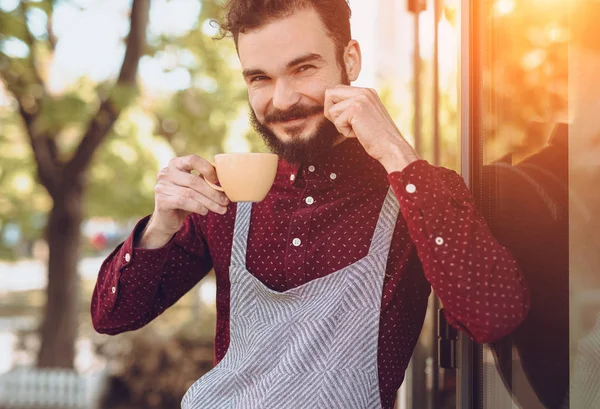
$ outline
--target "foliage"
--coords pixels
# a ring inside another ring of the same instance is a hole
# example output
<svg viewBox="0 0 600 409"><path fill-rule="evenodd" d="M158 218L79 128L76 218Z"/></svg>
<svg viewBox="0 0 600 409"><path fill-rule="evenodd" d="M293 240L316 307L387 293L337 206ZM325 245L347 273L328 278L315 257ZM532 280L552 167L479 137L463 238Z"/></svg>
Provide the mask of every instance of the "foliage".
<svg viewBox="0 0 600 409"><path fill-rule="evenodd" d="M45 190L40 186L34 183L31 176L35 174L35 163L28 147L18 135L20 124L14 114L0 110L0 167L0 229L0 237L8 237L19 228L24 242L30 242L39 237L40 231L45 223L44 213L50 209L51 203ZM0 258L12 258L24 252L23 246L14 245L10 249L0 244Z"/></svg>
<svg viewBox="0 0 600 409"><path fill-rule="evenodd" d="M180 408L182 398L190 385L213 367L213 343L203 337L196 322L188 322L176 333L168 336L162 335L151 328L145 328L136 332L119 336L118 342L110 340L97 344L97 353L107 358L110 370L109 379L109 387L102 407L109 409L119 407L126 407L132 409L176 409Z"/></svg>
<svg viewBox="0 0 600 409"><path fill-rule="evenodd" d="M100 216L122 221L139 218L151 212L153 204L153 188L159 165L156 152L160 151L163 161L166 156L190 154L210 155L221 151L229 131L229 123L238 116L246 104L243 83L233 63L237 58L230 39L216 41L208 23L218 17L222 0L202 0L198 18L189 31L175 34L156 33L150 25L148 32L148 45L140 64L155 61L164 73L184 70L189 74L190 86L184 89L154 92L142 83L139 93L123 87L113 87L111 78L98 82L85 76L69 83L63 90L52 92L45 91L37 84L47 82L61 37L54 34L60 27L47 26L43 33L32 30L31 13L43 14L50 23L57 7L64 6L68 2L47 0L41 1L23 0L12 10L0 9L0 68L8 71L8 75L18 79L16 87L23 91L22 105L34 111L40 110L35 126L38 133L50 135L61 160L68 160L73 156L102 100L110 93L114 101L126 108L95 155L91 168L85 177L88 187L85 208L86 217ZM0 83L0 189L3 193L0 198L0 259L28 255L33 241L42 237L47 213L53 204L47 192L37 184L36 165L23 121L19 117L19 108L6 83ZM23 45L24 53L17 55L5 52L7 43ZM21 235L18 243L5 239L16 231ZM72 2L70 6L90 7L88 3Z"/></svg>
<svg viewBox="0 0 600 409"><path fill-rule="evenodd" d="M569 37L568 12L568 4L551 2L547 5L531 2L515 2L511 12L484 19L481 37L481 50L476 56L481 59L482 77L482 131L488 139L487 154L493 156L485 161L496 159L499 152L503 154L525 149L528 144L530 151L538 149L546 142L546 138L535 138L536 133L531 127L540 122L552 124L565 118L568 105L568 43Z"/></svg>

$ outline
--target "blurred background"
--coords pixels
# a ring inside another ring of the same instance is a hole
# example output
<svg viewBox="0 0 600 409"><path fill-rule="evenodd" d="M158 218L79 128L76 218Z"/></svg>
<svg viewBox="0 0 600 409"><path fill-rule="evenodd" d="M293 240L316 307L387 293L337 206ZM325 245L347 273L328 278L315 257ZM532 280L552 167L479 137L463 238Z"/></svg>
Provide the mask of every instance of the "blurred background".
<svg viewBox="0 0 600 409"><path fill-rule="evenodd" d="M266 149L248 126L247 98L232 40L215 40L218 30L212 20L219 17L224 0L0 0L0 408L177 408L189 385L212 367L215 318L215 280L210 275L165 313L142 330L111 337L94 333L88 308L101 261L128 235L137 221L153 211L153 190L157 171L175 156L195 154L207 157L226 151L258 151ZM497 204L508 199L521 211L520 193L501 186L515 186L514 172L504 176L502 164L511 169L548 146L554 135L575 131L582 136L576 144L564 136L563 155L547 162L546 174L563 165L564 199L553 198L552 232L564 240L546 251L567 255L556 274L555 292L530 278L541 291L539 309L552 299L565 315L562 328L536 322L530 328L549 337L536 341L556 345L567 359L558 376L564 394L547 399L534 374L518 364L528 348L511 338L502 346L473 346L452 334L446 343L438 343L448 332L438 322L439 301L433 296L423 331L398 399L398 408L455 408L564 407L568 405L569 355L574 363L580 339L592 331L600 304L600 285L593 275L600 263L594 248L600 243L595 212L600 201L597 193L598 157L597 96L593 72L600 72L598 43L579 31L598 12L597 0L575 0L571 6L557 0L482 0L352 0L352 30L364 53L363 71L356 85L376 88L402 133L429 162L463 172L491 226L508 247L514 237L503 229L515 220L507 206ZM516 232L534 231L549 224L526 213ZM506 374L532 384L519 397ZM521 168L522 176L544 193L549 189ZM540 249L521 248L525 258L540 257Z"/></svg>

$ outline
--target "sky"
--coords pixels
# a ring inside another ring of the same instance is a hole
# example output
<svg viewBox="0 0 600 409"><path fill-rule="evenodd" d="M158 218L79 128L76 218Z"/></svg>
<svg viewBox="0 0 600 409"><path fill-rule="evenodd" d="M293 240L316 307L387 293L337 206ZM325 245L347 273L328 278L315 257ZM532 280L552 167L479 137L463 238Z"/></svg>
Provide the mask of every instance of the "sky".
<svg viewBox="0 0 600 409"><path fill-rule="evenodd" d="M122 0L72 0L58 2L54 15L54 31L59 40L49 77L48 85L51 92L58 93L78 78L86 76L95 81L101 81L115 76L119 69L125 49L122 39L127 35L129 27L128 14L130 2ZM150 15L149 36L183 34L195 24L200 10L201 2L194 0L153 0ZM140 64L140 78L145 85L156 91L175 91L189 87L191 78L185 70L175 70L166 74L162 68L170 61L150 58L144 58ZM43 11L29 15L29 24L34 34L41 35L45 30L46 21ZM11 40L4 50L15 55L21 55L26 51L26 47L18 42ZM16 7L17 0L0 0L0 7L6 10Z"/></svg>

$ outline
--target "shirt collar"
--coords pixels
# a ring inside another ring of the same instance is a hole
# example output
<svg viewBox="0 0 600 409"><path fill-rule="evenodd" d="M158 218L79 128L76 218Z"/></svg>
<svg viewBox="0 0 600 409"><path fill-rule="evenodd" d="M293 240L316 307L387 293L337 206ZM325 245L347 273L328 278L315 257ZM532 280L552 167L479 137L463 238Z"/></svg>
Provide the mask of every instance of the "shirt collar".
<svg viewBox="0 0 600 409"><path fill-rule="evenodd" d="M295 184L301 179L306 179L323 181L327 180L331 183L337 183L352 180L355 182L370 182L381 179L386 180L387 173L381 164L376 160L370 157L356 138L348 138L332 148L310 163L295 164L289 163L283 160L280 161L278 173L283 174L291 184Z"/></svg>

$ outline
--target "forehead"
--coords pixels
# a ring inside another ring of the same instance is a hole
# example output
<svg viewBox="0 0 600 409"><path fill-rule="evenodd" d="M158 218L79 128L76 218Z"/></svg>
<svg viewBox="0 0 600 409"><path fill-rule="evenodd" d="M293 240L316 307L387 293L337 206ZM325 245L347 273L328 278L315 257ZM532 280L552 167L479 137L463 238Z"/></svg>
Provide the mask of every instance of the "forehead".
<svg viewBox="0 0 600 409"><path fill-rule="evenodd" d="M324 25L316 11L311 9L295 12L291 16L276 20L258 28L239 34L238 41L238 52L241 64L244 69L261 69L266 70L282 68L285 64L301 55L313 53L319 54L328 60L335 56L335 47L333 41L327 33Z"/></svg>

